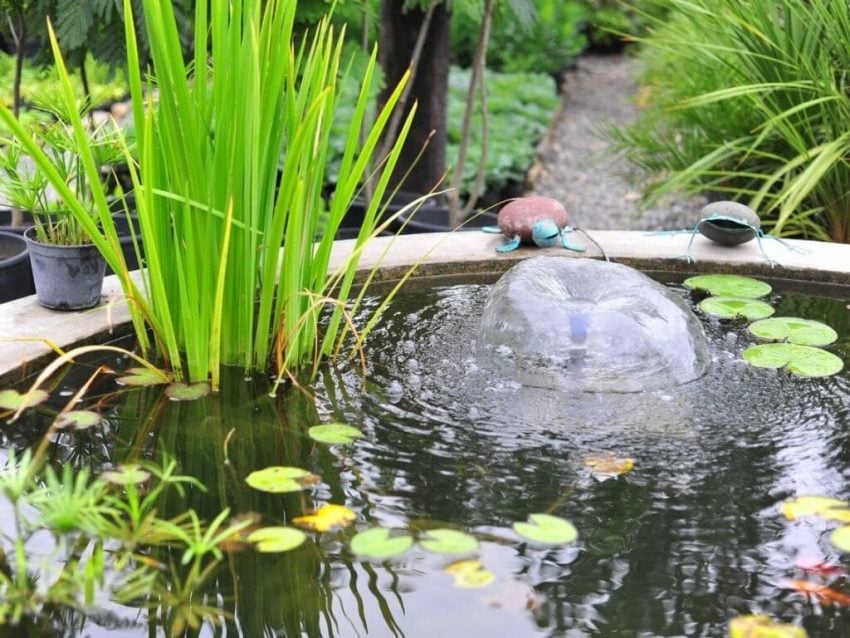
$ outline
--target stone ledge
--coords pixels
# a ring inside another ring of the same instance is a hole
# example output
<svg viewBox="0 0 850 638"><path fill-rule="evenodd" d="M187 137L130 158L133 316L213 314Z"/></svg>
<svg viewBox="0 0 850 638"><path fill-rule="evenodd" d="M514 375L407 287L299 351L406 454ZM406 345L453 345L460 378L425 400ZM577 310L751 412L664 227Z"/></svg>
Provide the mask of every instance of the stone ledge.
<svg viewBox="0 0 850 638"><path fill-rule="evenodd" d="M654 234L637 231L590 231L591 236L603 247L610 259L646 271L669 275L676 279L698 272L728 272L751 275L776 281L787 281L806 289L810 285L850 297L850 245L796 240L787 241L793 251L772 239L763 240L765 252L778 264L772 267L754 241L734 247L721 247L698 235L692 247L693 264L682 258L690 238L689 234ZM56 312L39 307L33 296L0 305L0 386L16 382L27 372L36 369L52 356L52 351L43 341L47 339L64 349L90 343L99 343L130 333L129 316L116 276L110 276L104 283L104 303L91 310L76 312ZM360 281L372 267L379 266L374 281L390 282L399 280L413 264L418 264L414 277L437 279L451 275L498 275L520 260L540 253L601 258L600 251L585 241L589 250L581 255L558 248L524 248L508 253L497 253L495 249L504 240L498 236L468 231L377 238L364 248L360 268ZM354 248L354 239L337 242L330 268L339 267Z"/></svg>

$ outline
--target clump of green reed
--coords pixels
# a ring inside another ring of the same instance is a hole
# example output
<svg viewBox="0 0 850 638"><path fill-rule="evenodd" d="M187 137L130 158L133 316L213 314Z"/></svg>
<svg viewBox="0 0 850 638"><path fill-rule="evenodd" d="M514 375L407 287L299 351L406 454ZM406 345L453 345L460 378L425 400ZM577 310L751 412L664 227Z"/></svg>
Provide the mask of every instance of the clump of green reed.
<svg viewBox="0 0 850 638"><path fill-rule="evenodd" d="M410 123L409 117L387 157L374 158L379 139L402 89L401 85L370 125L368 116L369 92L377 64L374 52L365 70L331 197L326 199L331 125L341 98L343 37L325 20L299 43L292 38L296 3L283 0L216 0L196 3L193 59L185 62L171 2L142 0L153 64L150 74L140 67L131 0L124 0L129 77L133 106L137 162L124 146L133 182L145 264L139 285L128 275L103 190L98 184L93 193L94 216L51 168L39 145L6 109L0 108L0 117L10 128L118 274L132 313L142 352L160 355L178 379L209 380L217 388L220 366L238 366L249 372L274 368L281 374L313 363L334 352L341 336L344 311L363 244L378 231L378 211ZM372 202L349 260L340 271L331 273L329 264L334 235L362 183L368 179L373 187ZM97 172L81 118L72 118L78 154L89 178ZM55 38L50 34L66 104L77 104ZM327 328L319 333L319 319L328 303L332 309Z"/></svg>
<svg viewBox="0 0 850 638"><path fill-rule="evenodd" d="M611 132L619 147L649 179L648 197L651 202L674 191L719 193L750 204L762 215L765 226L777 234L850 242L850 166L846 159L850 150L850 137L846 125L850 112L847 69L850 62L850 9L847 4L820 0L803 3L792 0L756 0L746 3L730 0L650 0L650 7L670 10L665 20L655 20L649 35L641 39L641 58L647 67L648 107L638 122L624 130Z"/></svg>

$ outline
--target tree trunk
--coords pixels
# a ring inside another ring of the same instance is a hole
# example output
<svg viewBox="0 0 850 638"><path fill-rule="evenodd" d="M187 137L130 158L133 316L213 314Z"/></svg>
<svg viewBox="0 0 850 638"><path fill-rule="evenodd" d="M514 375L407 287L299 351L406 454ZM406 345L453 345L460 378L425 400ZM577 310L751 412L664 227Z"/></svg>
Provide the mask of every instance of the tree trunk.
<svg viewBox="0 0 850 638"><path fill-rule="evenodd" d="M411 79L411 90L406 104L401 106L406 114L414 102L418 104L416 114L394 176L394 184L408 191L426 193L438 186L444 178L447 131L446 127L450 36L450 15L444 2L440 2L434 9L424 47L425 53L419 61L415 75ZM404 0L382 0L379 45L379 57L385 80L385 86L378 98L379 109L411 64L411 53L427 11L416 8L404 10Z"/></svg>

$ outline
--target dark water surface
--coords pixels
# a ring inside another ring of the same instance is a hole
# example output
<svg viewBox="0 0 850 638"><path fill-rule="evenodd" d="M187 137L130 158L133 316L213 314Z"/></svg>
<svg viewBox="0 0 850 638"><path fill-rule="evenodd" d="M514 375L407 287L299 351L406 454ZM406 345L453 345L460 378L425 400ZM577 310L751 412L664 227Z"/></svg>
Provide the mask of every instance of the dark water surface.
<svg viewBox="0 0 850 638"><path fill-rule="evenodd" d="M166 453L180 461L180 472L199 477L210 489L163 504L163 515L194 507L209 521L223 508L261 513L268 524L281 524L323 503L345 504L359 514L353 530L312 536L307 545L287 555L260 555L249 551L230 555L209 586L205 603L233 613L218 629L206 626L201 635L253 636L560 637L599 636L725 636L729 618L757 612L805 626L810 636L850 636L850 610L808 600L787 586L788 579L805 578L797 563L819 561L850 565L827 541L835 525L813 519L786 521L779 511L781 502L799 495L826 495L850 500L850 373L824 379L799 379L782 372L749 368L739 356L753 342L743 324L702 320L712 346L710 373L693 383L646 393L573 393L568 388L527 387L493 372L474 352L477 323L489 286L459 285L398 297L367 342L367 379L352 365L325 367L313 389L314 398L296 390L272 399L266 381L227 378L222 396L189 403L168 402L158 389L135 391L112 411L108 425L96 431L59 437L56 460L85 464L117 463L129 456ZM452 560L416 549L385 565L352 558L346 542L356 531L375 525L416 530L449 526L469 531L481 539L479 558L497 578L482 589L457 589L443 569ZM829 350L850 359L850 313L846 301L774 294L777 315L817 318L835 327L841 338ZM529 546L513 533L510 525L538 511L571 519L581 536L571 547L551 549ZM271 465L299 465L323 477L316 490L278 497L254 491L243 482L248 472ZM144 613L106 603L76 635L142 636L163 631ZM338 420L361 428L367 436L351 446L328 448L305 435L308 426ZM597 480L584 464L585 456L608 452L635 460L634 470L617 478ZM33 420L4 431L6 445L23 443ZM843 577L826 582L847 591Z"/></svg>

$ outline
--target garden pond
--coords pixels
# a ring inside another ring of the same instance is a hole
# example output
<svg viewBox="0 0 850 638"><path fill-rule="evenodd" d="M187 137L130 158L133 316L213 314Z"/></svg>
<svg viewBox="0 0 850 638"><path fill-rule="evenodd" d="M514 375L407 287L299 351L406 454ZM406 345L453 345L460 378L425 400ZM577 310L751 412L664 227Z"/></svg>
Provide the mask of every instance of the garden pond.
<svg viewBox="0 0 850 638"><path fill-rule="evenodd" d="M694 382L641 392L576 392L567 387L526 385L483 364L474 347L490 284L470 283L414 290L396 297L366 342L366 376L355 361L323 367L313 386L270 395L271 381L231 373L222 380L222 394L193 401L170 401L160 387L127 390L101 375L84 399L107 418L95 428L54 434L50 454L55 464L101 470L136 458L176 458L180 473L198 478L207 489L168 494L158 506L160 515L174 515L192 508L208 522L226 508L237 514L252 513L266 525L283 525L326 504L347 505L357 516L350 526L309 533L306 543L289 552L274 554L233 546L193 600L217 609L199 628L200 636L466 636L726 636L728 622L738 615L759 614L804 627L810 636L850 635L850 562L828 539L838 524L818 517L783 515L782 504L802 496L822 495L850 501L850 371L823 378L800 378L786 372L752 367L741 359L744 348L757 342L743 321L722 321L697 313L709 341L709 371ZM60 635L159 636L169 614L167 596L156 602L121 605L103 598L86 614L64 611L50 621ZM357 557L349 544L356 533L377 525L423 538L432 529L462 530L476 539L478 548L453 554L429 552L419 543L388 561ZM775 291L768 299L779 315L818 319L835 328L839 340L827 348L846 362L850 357L850 307L847 300ZM301 492L269 494L246 484L249 473L272 466L302 467L318 477ZM576 541L555 545L540 544L518 535L513 526L538 512L570 520L579 533ZM2 449L27 446L45 430L48 407L26 413L17 423L2 427ZM317 442L307 434L310 426L335 422L355 426L364 435L343 446ZM59 410L91 373L92 364L69 368L54 388L50 405ZM48 534L33 537L27 549L49 562L55 549ZM478 579L458 576L458 559L477 559ZM693 305L693 292L671 283L672 293ZM168 550L158 549L157 560L168 563ZM130 365L119 359L108 362L114 369Z"/></svg>

